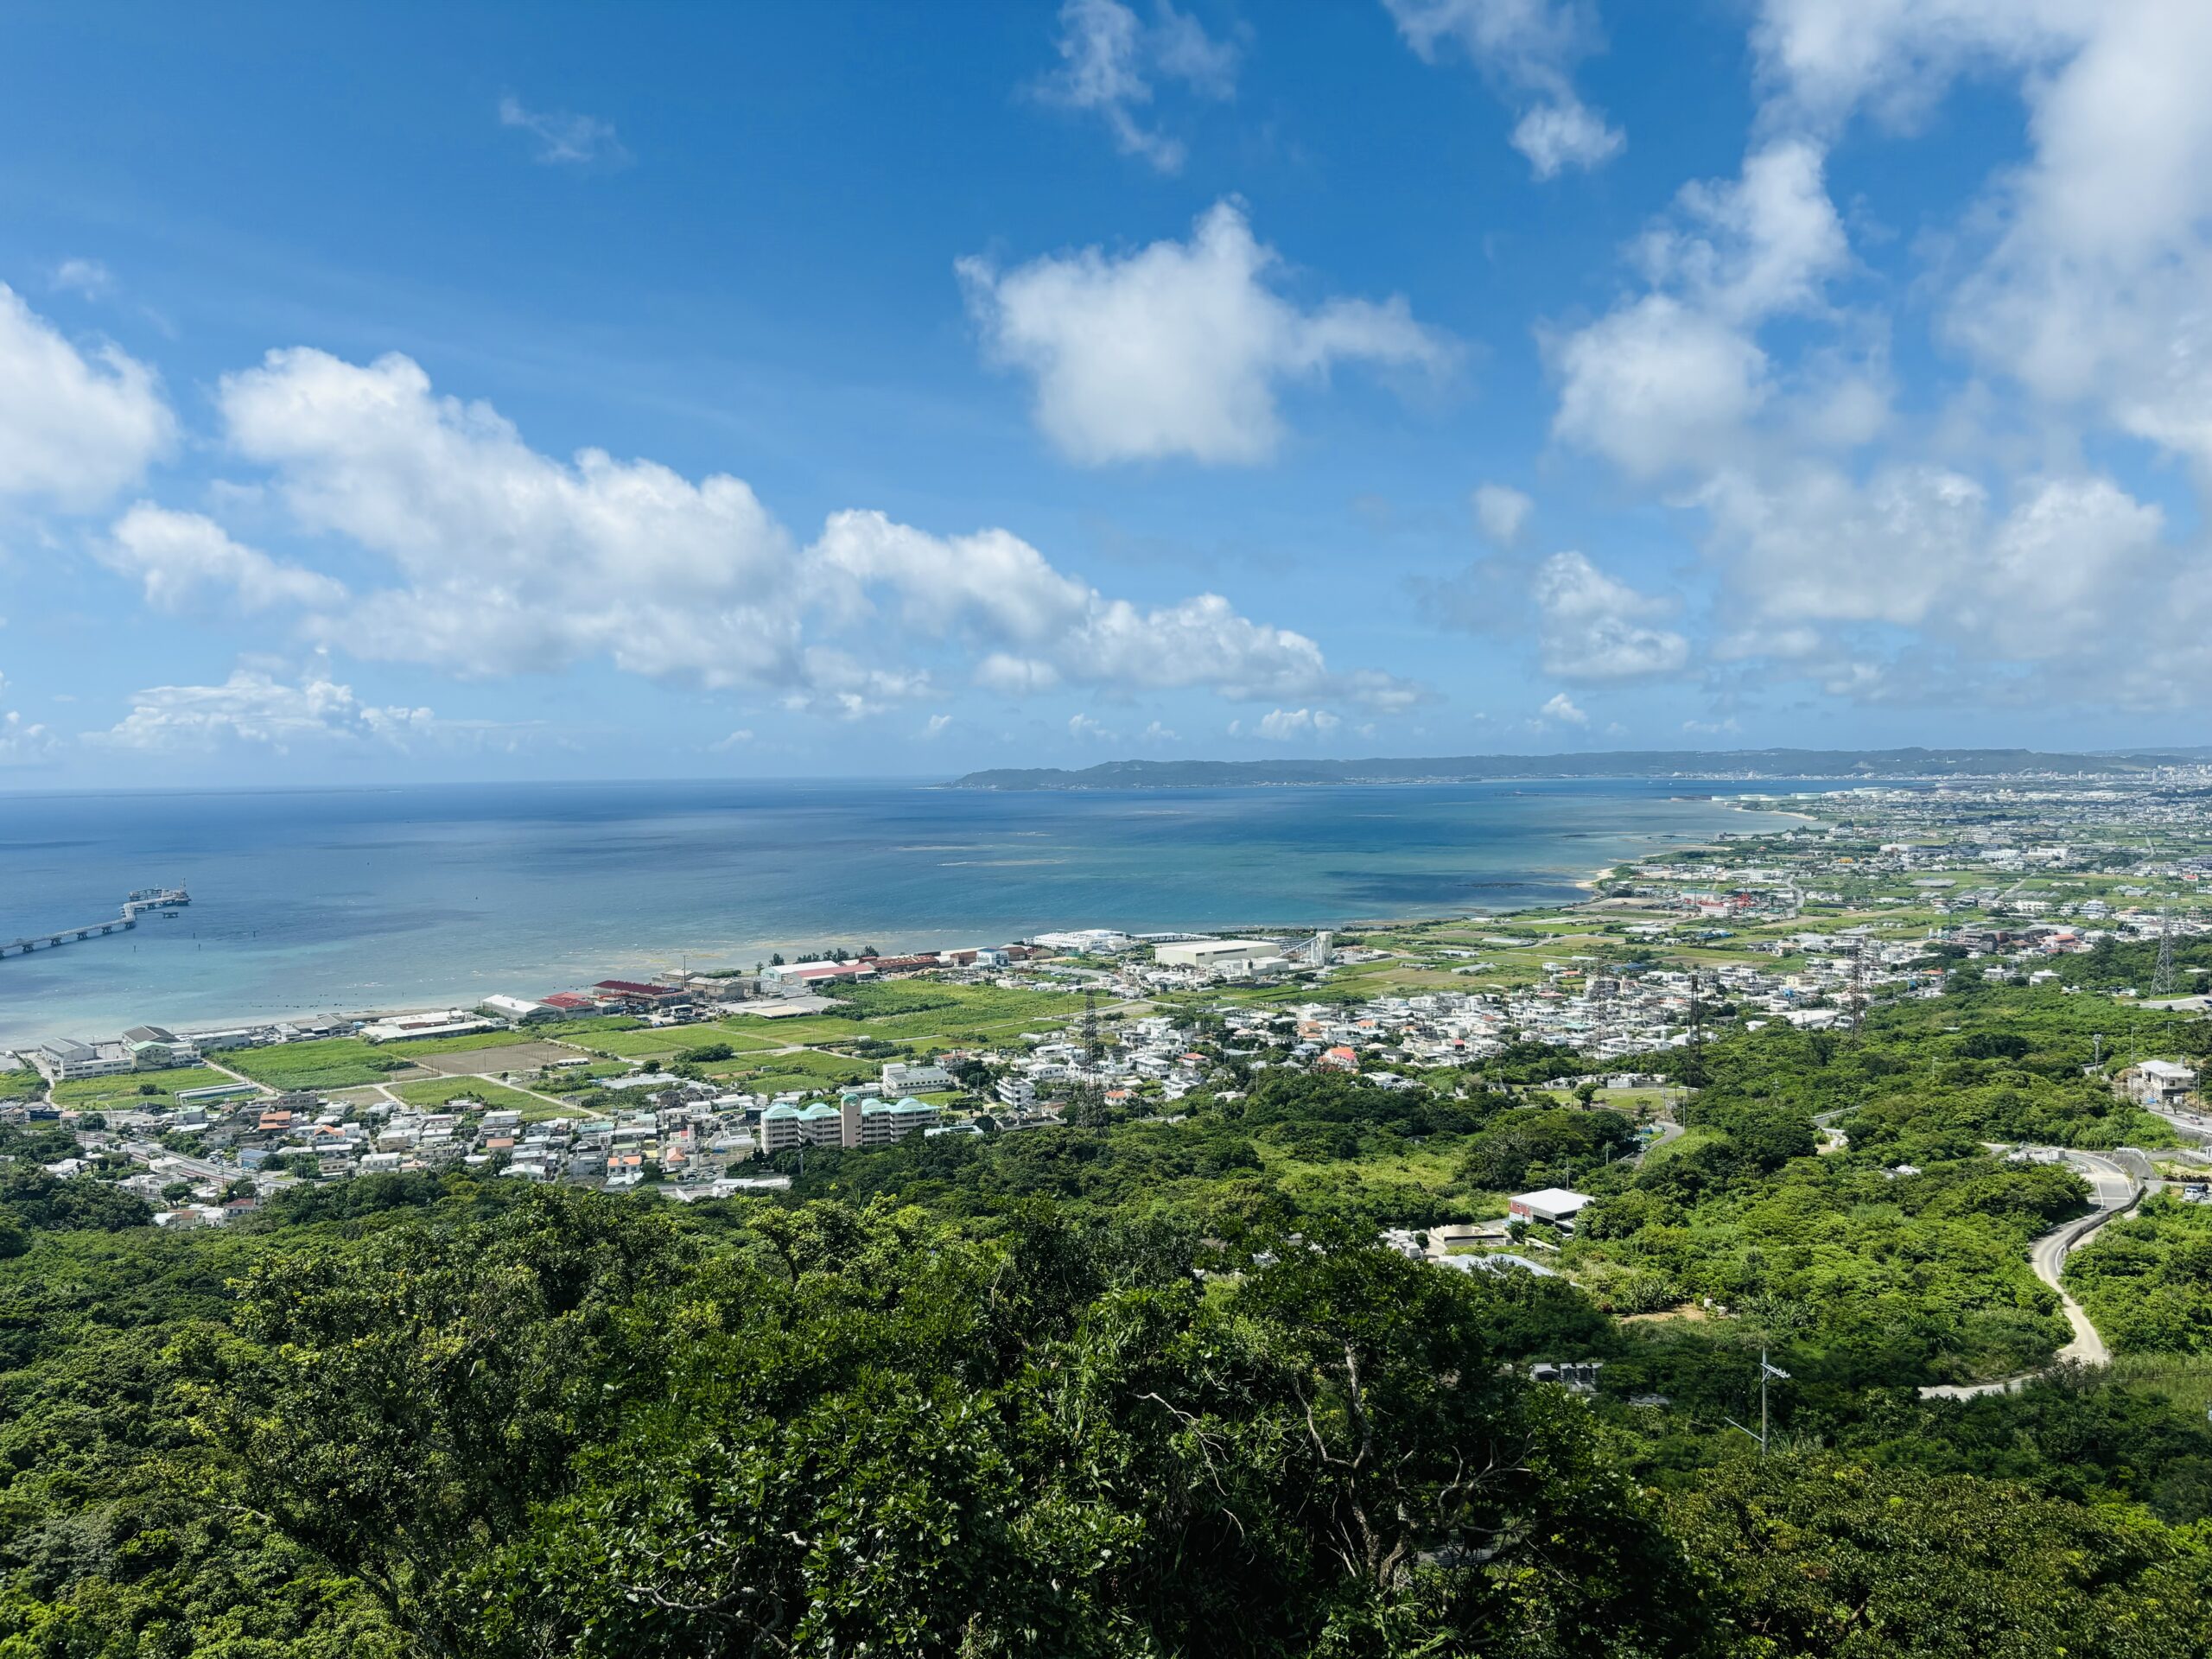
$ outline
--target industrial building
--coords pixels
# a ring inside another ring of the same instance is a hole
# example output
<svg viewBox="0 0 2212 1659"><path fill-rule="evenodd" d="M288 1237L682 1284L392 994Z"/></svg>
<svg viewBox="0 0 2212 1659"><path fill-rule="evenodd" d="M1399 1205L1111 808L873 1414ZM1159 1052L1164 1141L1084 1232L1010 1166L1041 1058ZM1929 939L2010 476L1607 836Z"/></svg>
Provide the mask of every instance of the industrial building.
<svg viewBox="0 0 2212 1659"><path fill-rule="evenodd" d="M1248 969L1259 961L1279 959L1282 954L1281 946L1274 942L1233 939L1205 939L1160 944L1154 948L1154 959L1160 965L1210 971L1223 971Z"/></svg>

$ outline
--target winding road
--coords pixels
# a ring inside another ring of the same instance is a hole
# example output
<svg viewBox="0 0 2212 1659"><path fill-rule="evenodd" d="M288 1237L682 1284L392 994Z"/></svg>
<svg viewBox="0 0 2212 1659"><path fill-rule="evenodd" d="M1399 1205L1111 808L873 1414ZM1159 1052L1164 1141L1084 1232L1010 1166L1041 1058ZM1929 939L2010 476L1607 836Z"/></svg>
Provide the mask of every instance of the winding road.
<svg viewBox="0 0 2212 1659"><path fill-rule="evenodd" d="M2095 1210L2039 1236L2031 1245L2031 1263L2035 1274L2057 1294L2075 1338L2057 1351L2056 1362L2101 1366L2110 1362L2109 1350L2081 1306L2066 1290L2060 1280L2068 1254L2108 1220L2132 1207L2144 1191L2143 1184L2114 1158L2094 1153L2067 1151L2065 1160L2090 1182ZM2050 1369L2044 1368L2009 1378L1971 1385L1929 1385L1918 1389L1923 1399L1962 1399L2015 1390Z"/></svg>

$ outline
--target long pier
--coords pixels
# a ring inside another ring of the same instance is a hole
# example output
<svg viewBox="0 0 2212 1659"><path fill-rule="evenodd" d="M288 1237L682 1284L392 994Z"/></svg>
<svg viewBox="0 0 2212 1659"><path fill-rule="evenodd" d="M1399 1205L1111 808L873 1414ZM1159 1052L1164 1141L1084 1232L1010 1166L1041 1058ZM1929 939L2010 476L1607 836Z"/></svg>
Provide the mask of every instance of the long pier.
<svg viewBox="0 0 2212 1659"><path fill-rule="evenodd" d="M27 955L67 944L137 929L140 912L149 910L171 911L191 903L188 891L183 887L164 888L135 889L125 897L118 917L110 920L37 936L25 937L0 942L0 958Z"/></svg>
<svg viewBox="0 0 2212 1659"><path fill-rule="evenodd" d="M29 954L36 950L53 948L65 944L134 929L138 925L136 913L104 922L39 936L21 938L10 941L0 942L0 958Z"/></svg>

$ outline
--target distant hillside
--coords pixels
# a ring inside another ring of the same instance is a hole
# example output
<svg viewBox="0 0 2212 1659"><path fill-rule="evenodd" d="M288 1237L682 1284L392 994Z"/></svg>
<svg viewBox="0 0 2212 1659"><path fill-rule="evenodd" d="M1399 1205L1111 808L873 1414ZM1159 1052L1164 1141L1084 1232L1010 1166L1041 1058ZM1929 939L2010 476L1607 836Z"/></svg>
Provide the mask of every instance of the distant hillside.
<svg viewBox="0 0 2212 1659"><path fill-rule="evenodd" d="M1717 752L1649 751L1439 758L1242 761L1194 760L1121 760L1079 770L1001 768L972 772L953 781L950 787L1014 791L1364 784L1609 778L1791 779L1998 777L2049 772L2120 774L2144 772L2160 765L2202 764L2210 751L2200 748L2098 753L2042 753L2030 749L1904 748L1881 750L1764 749Z"/></svg>

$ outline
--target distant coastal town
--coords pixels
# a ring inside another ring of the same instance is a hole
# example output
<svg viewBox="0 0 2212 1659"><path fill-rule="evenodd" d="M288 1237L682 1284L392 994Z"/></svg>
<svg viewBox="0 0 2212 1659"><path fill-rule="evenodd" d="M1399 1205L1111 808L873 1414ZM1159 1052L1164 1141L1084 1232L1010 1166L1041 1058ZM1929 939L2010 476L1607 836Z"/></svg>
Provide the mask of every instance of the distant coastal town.
<svg viewBox="0 0 2212 1659"><path fill-rule="evenodd" d="M1014 942L928 952L826 950L755 965L487 995L474 1006L175 1029L155 1024L43 1042L0 1061L0 1119L73 1128L78 1150L48 1173L104 1180L148 1202L162 1225L218 1225L292 1184L457 1167L509 1179L654 1190L685 1200L784 1187L810 1148L859 1151L922 1138L1046 1131L1107 1112L1175 1121L1179 1101L1274 1067L1347 1073L1388 1090L1434 1071L1552 1053L1558 1072L1538 1079L1581 1101L1626 1107L1649 1143L1681 1133L1685 1090L1648 1057L1694 1052L1716 1021L1849 1034L1873 999L1936 996L1959 976L2118 993L2111 1047L2139 1103L2194 1116L2196 1073L2153 1052L2160 1013L2201 1006L2204 966L2186 960L2212 935L2212 846L2199 844L2205 772L2177 768L2152 779L1868 787L1796 800L1792 828L1750 830L1603 872L1584 902L1560 909L1287 935L1128 934L1104 925L1041 931ZM2158 952L2144 983L2104 984L2117 951ZM185 905L181 888L134 892L132 905Z"/></svg>

